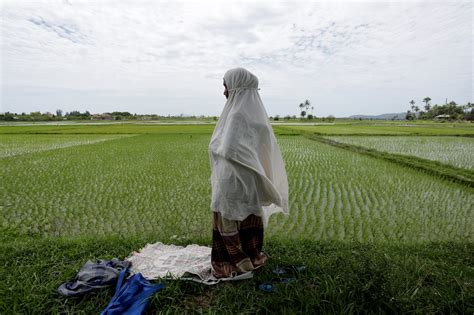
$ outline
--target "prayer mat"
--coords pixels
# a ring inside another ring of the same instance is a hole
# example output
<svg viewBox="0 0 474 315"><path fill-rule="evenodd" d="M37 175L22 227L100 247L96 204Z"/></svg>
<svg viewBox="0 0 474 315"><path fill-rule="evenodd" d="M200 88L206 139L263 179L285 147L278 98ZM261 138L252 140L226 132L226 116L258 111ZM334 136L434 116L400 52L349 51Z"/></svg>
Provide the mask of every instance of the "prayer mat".
<svg viewBox="0 0 474 315"><path fill-rule="evenodd" d="M248 279L254 277L251 271L237 276L224 278L217 278L212 274L211 255L211 248L209 247L192 244L185 247L174 245L166 245L160 242L152 244L148 244L138 252L134 252L125 260L131 262L130 273L141 273L145 278L150 280L161 278L188 280L210 285L223 281Z"/></svg>

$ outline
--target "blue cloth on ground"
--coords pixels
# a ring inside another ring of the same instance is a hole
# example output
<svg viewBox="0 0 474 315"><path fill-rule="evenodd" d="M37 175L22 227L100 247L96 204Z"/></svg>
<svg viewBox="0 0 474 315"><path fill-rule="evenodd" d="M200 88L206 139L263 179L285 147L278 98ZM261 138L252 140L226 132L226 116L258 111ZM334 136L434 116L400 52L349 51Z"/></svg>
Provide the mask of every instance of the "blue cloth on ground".
<svg viewBox="0 0 474 315"><path fill-rule="evenodd" d="M156 292L164 288L165 284L152 284L139 273L134 275L124 282L124 279L128 268L121 271L117 284L115 293L108 305L101 313L101 315L116 315L120 314L129 315L142 314L146 308L149 302L149 298Z"/></svg>

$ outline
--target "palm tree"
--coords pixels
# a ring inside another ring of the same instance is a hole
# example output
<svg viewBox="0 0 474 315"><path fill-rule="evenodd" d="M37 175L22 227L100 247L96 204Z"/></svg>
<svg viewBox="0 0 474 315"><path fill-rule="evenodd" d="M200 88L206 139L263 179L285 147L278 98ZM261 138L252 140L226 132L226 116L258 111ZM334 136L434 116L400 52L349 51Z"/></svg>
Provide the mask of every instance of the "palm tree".
<svg viewBox="0 0 474 315"><path fill-rule="evenodd" d="M311 106L311 104L309 100L307 98L304 103L305 112L305 116L307 114L309 114L309 110ZM309 118L309 115L308 116Z"/></svg>
<svg viewBox="0 0 474 315"><path fill-rule="evenodd" d="M470 109L471 111L474 110L474 104L469 102L467 104L463 106L463 108L465 112L469 112Z"/></svg>
<svg viewBox="0 0 474 315"><path fill-rule="evenodd" d="M304 118L309 111L309 109L311 105L310 101L307 99L303 102L305 103L300 103L299 106L301 113L301 117Z"/></svg>
<svg viewBox="0 0 474 315"><path fill-rule="evenodd" d="M415 106L414 107L415 102L414 99L413 101L412 99L409 103L411 104L411 108L414 112Z"/></svg>
<svg viewBox="0 0 474 315"><path fill-rule="evenodd" d="M424 101L426 105L424 107L426 111L428 111L432 108L431 107L429 103L431 100L431 98L429 97L427 97L423 99L423 103Z"/></svg>
<svg viewBox="0 0 474 315"><path fill-rule="evenodd" d="M304 109L307 114L309 113L310 102L307 98L304 103Z"/></svg>

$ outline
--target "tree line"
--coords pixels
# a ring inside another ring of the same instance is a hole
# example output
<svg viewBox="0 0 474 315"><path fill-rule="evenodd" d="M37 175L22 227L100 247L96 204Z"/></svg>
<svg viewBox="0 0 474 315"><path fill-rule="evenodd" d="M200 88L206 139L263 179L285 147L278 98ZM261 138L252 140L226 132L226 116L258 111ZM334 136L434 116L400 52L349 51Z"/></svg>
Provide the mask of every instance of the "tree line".
<svg viewBox="0 0 474 315"><path fill-rule="evenodd" d="M421 110L413 99L408 103L411 105L409 110L407 110L406 117L407 120L413 120L420 119L425 120L438 119L461 120L467 120L471 121L474 120L474 104L469 102L463 105L459 105L454 101L452 101L443 105L438 105L436 104L432 106L430 103L432 98L426 96L422 101L424 105Z"/></svg>
<svg viewBox="0 0 474 315"><path fill-rule="evenodd" d="M60 108L54 114L50 112L43 112L37 111L28 113L22 112L21 114L8 112L0 113L0 121L51 121L74 120L138 120L142 119L144 120L151 119L169 118L172 116L162 116L154 114L146 114L142 115L132 114L129 112L123 112L117 111L98 114L91 114L87 109L84 113L76 110L64 113ZM174 118L184 117L182 116L173 117Z"/></svg>

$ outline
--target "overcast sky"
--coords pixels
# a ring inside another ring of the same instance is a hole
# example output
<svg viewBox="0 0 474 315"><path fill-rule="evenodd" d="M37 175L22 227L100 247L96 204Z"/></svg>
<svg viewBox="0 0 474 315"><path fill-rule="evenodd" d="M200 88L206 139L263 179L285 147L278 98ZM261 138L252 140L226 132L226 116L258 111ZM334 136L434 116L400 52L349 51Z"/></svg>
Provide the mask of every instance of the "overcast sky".
<svg viewBox="0 0 474 315"><path fill-rule="evenodd" d="M93 1L42 1L0 0L1 54L1 105L0 112L11 112L88 110L92 113L112 111L128 111L132 113L219 115L224 105L222 78L227 69L239 66L247 68L259 78L261 95L269 115L297 114L299 103L309 98L315 108L316 116L334 115L338 117L360 114L376 114L407 111L411 99L421 106L423 97L430 96L433 104L454 100L458 103L473 102L473 5L471 1L324 2L296 1Z"/></svg>

